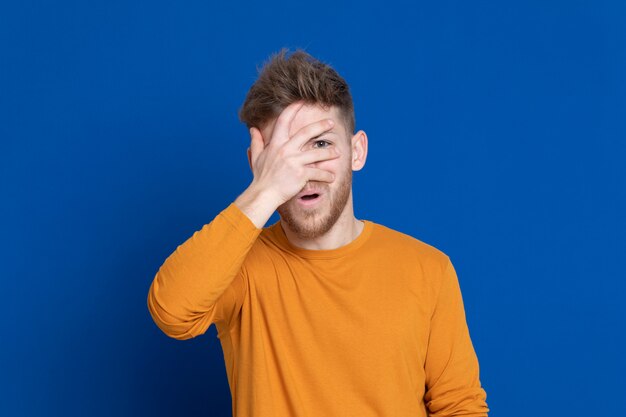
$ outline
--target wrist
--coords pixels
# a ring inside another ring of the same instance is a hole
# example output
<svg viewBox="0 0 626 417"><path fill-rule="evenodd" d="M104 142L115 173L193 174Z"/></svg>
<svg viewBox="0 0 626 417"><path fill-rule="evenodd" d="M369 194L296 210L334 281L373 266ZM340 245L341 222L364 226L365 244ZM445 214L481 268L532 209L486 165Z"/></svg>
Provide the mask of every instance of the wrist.
<svg viewBox="0 0 626 417"><path fill-rule="evenodd" d="M234 203L243 212L247 215L257 228L262 228L267 222L278 206L276 199L270 190L265 189L258 187L256 183L253 182L242 194L238 196Z"/></svg>

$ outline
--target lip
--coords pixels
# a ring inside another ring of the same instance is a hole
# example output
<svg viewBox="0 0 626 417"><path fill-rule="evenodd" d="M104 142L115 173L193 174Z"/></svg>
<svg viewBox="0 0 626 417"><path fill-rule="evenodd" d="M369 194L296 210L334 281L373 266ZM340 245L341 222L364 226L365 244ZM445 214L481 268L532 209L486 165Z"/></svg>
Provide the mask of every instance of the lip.
<svg viewBox="0 0 626 417"><path fill-rule="evenodd" d="M298 204L305 207L315 206L316 205L324 198L324 194L320 193L316 193L319 195L315 199L309 200L305 200L300 197L300 196L296 199ZM309 192L310 193L304 193L303 195L313 194Z"/></svg>
<svg viewBox="0 0 626 417"><path fill-rule="evenodd" d="M323 194L322 190L313 188L306 190L304 190L297 195L296 197L299 201L300 200L302 196L314 194L319 194L317 195L322 196Z"/></svg>
<svg viewBox="0 0 626 417"><path fill-rule="evenodd" d="M299 205L306 207L310 207L313 206L317 204L321 201L325 194L319 190L313 189L309 189L311 190L307 190L303 191L296 196L296 199ZM317 194L316 198L312 200L304 200L303 201L302 196L309 195L311 194Z"/></svg>

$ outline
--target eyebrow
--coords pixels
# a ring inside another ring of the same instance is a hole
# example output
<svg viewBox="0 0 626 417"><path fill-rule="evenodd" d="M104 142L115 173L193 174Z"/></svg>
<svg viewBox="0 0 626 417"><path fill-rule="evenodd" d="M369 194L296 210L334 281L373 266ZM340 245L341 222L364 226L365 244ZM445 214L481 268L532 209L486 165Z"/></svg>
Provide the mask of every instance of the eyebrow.
<svg viewBox="0 0 626 417"><path fill-rule="evenodd" d="M331 131L326 131L314 137L310 138L310 140L313 140L321 137L322 136L329 134L336 134L335 132Z"/></svg>

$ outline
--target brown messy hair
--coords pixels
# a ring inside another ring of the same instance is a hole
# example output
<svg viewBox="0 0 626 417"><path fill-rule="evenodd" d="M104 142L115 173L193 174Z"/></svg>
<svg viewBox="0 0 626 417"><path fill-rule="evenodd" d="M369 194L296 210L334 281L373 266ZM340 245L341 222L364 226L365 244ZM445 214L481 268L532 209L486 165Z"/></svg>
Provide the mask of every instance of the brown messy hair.
<svg viewBox="0 0 626 417"><path fill-rule="evenodd" d="M331 66L318 60L300 48L287 57L288 48L282 48L279 52L272 54L260 69L258 77L249 90L243 104L239 110L239 118L248 128L255 127L262 129L270 121L277 117L291 103L301 100L308 104L319 104L326 108L335 105L338 109L346 130L350 136L354 133L355 121L353 103L350 91L346 82Z"/></svg>

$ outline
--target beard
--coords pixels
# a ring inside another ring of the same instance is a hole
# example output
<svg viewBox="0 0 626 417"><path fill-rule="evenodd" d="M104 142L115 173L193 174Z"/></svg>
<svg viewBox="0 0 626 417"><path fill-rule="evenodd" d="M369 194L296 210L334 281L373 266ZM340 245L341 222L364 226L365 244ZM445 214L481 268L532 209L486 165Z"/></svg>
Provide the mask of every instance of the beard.
<svg viewBox="0 0 626 417"><path fill-rule="evenodd" d="M280 215L282 221L285 222L289 229L298 236L303 239L313 239L323 235L330 230L340 217L347 203L351 192L352 178L352 170L349 164L336 190L332 191L325 182L319 182L309 181L308 185L314 185L324 190L323 202L321 201L315 206L311 208L300 207L297 201L297 196L279 206L277 210Z"/></svg>

